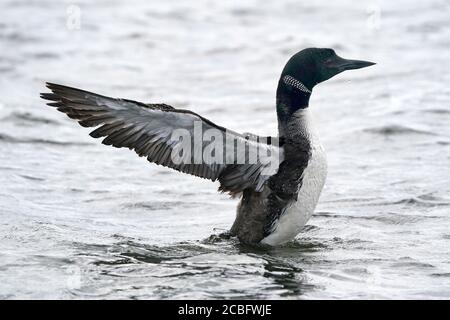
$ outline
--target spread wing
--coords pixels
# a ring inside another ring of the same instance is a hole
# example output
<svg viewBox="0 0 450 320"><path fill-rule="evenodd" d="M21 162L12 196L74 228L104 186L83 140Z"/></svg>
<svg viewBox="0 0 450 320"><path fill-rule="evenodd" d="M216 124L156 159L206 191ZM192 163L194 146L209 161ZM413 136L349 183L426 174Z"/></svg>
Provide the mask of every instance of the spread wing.
<svg viewBox="0 0 450 320"><path fill-rule="evenodd" d="M42 93L41 98L52 101L47 104L79 122L82 127L97 127L89 134L95 138L105 137L101 143L118 147L126 147L134 151L140 156L145 156L148 161L186 173L214 181L219 180L220 184L219 190L230 193L234 197L246 189L261 190L267 179L277 171L283 153L276 138L266 139L249 134L240 134L217 125L192 111L177 109L165 104L147 104L126 99L117 99L74 88L51 83L46 84L53 93Z"/></svg>

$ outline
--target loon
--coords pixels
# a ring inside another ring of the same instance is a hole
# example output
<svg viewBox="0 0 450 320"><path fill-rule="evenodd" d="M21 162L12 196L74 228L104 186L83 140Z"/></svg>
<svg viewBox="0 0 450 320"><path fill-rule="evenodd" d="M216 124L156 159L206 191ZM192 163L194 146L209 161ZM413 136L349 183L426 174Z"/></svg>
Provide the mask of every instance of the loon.
<svg viewBox="0 0 450 320"><path fill-rule="evenodd" d="M175 108L166 104L148 104L127 99L113 98L66 86L47 82L46 85L52 92L40 94L43 99L50 100L47 104L64 113L84 127L97 127L89 134L95 138L104 137L102 144L128 148L151 162L202 178L220 182L219 190L240 198L235 221L228 233L246 244L262 244L273 246L285 243L295 238L313 214L326 179L327 167L325 152L312 125L309 110L309 102L314 86L346 70L363 68L376 63L359 60L349 60L339 57L332 48L308 48L298 52L289 59L281 73L276 93L276 107L278 122L278 137L263 137L248 133L241 134L224 128L189 110Z"/></svg>

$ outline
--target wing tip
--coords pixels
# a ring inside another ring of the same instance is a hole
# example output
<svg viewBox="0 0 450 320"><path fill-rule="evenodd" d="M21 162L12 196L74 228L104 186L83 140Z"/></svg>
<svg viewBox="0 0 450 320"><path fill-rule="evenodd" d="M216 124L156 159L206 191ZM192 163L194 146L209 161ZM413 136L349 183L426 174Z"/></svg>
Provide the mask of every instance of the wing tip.
<svg viewBox="0 0 450 320"><path fill-rule="evenodd" d="M53 93L40 93L40 98L45 99L43 100L56 101L60 101L60 97L57 95Z"/></svg>
<svg viewBox="0 0 450 320"><path fill-rule="evenodd" d="M51 82L45 82L45 86L49 89L53 91L56 89L64 87L63 85L62 87L62 85Z"/></svg>

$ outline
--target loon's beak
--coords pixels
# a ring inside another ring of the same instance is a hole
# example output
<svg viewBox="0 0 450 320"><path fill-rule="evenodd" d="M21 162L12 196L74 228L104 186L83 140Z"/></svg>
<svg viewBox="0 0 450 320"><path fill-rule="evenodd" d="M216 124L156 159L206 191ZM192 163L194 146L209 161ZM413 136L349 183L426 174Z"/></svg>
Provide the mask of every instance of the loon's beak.
<svg viewBox="0 0 450 320"><path fill-rule="evenodd" d="M345 71L348 70L357 69L367 67L375 64L376 63L367 61L359 60L352 60L344 59L340 57L337 56L331 64L331 66L337 68L339 72Z"/></svg>

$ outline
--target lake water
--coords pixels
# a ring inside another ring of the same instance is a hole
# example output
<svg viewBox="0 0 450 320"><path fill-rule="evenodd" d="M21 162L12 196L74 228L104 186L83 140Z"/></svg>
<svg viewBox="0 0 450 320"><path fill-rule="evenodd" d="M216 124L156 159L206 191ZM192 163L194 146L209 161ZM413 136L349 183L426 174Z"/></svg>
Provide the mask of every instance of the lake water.
<svg viewBox="0 0 450 320"><path fill-rule="evenodd" d="M3 0L0 9L0 298L155 299L275 298L310 299L450 298L450 27L450 5L447 0L419 1L316 1L305 4L288 0L262 4L257 1L198 1L156 2L82 1L72 2ZM279 75L287 59L298 50L312 46L333 48L343 57L376 61L375 67L344 73L315 88L310 105L329 158L328 180L314 216L296 240L281 247L266 249L249 247L215 236L228 229L234 220L237 201L215 191L219 185L150 164L129 151L105 146L88 136L89 131L44 104L39 95L46 80L78 87L103 94L149 102L162 102L192 110L230 129L264 135L276 135L275 90Z"/></svg>

